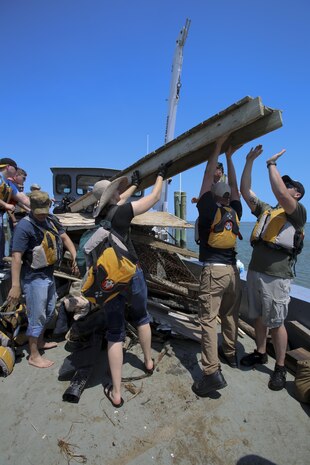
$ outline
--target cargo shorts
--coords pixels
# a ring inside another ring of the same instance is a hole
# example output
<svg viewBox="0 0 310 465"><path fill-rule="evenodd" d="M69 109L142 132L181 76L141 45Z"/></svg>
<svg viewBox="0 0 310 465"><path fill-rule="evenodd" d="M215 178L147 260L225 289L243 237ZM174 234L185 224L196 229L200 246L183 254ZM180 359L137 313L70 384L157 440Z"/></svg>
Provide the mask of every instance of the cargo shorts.
<svg viewBox="0 0 310 465"><path fill-rule="evenodd" d="M150 317L147 310L147 287L142 269L138 265L136 272L132 279L132 281L129 289L122 292L104 305L104 309L107 317L107 332L106 337L109 342L120 342L124 341L126 333L125 310L126 302L130 302L130 314L132 322L136 326L141 326L150 323Z"/></svg>
<svg viewBox="0 0 310 465"><path fill-rule="evenodd" d="M284 324L284 321L288 313L288 307L290 300L291 279L287 278L280 278L251 270L247 271L247 286L248 308L248 317L251 319L262 317L263 324L269 328L277 328Z"/></svg>

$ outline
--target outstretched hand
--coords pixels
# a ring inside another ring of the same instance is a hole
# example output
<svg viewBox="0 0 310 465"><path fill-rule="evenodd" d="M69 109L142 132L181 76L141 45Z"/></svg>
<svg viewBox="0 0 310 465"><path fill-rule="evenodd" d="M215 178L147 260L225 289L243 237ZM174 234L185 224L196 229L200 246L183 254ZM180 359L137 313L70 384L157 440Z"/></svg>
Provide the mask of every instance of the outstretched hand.
<svg viewBox="0 0 310 465"><path fill-rule="evenodd" d="M165 164L161 164L158 169L157 174L157 176L162 176L163 179L167 178L166 177L168 168L172 165L172 161L170 161Z"/></svg>
<svg viewBox="0 0 310 465"><path fill-rule="evenodd" d="M252 147L246 158L248 162L249 161L254 161L257 157L261 155L263 151L263 149L262 145L259 145L254 148Z"/></svg>
<svg viewBox="0 0 310 465"><path fill-rule="evenodd" d="M139 186L141 182L139 170L134 170L136 171L133 171L131 178L131 185L133 185L137 187L139 187Z"/></svg>
<svg viewBox="0 0 310 465"><path fill-rule="evenodd" d="M266 161L267 164L271 162L276 162L278 159L279 158L286 152L286 149L282 149L282 150L271 157Z"/></svg>
<svg viewBox="0 0 310 465"><path fill-rule="evenodd" d="M226 157L230 159L235 152L243 146L243 144L237 146L233 146L231 144L225 152Z"/></svg>
<svg viewBox="0 0 310 465"><path fill-rule="evenodd" d="M221 149L223 145L228 139L230 135L231 134L226 134L217 138L216 142L216 146L220 149Z"/></svg>

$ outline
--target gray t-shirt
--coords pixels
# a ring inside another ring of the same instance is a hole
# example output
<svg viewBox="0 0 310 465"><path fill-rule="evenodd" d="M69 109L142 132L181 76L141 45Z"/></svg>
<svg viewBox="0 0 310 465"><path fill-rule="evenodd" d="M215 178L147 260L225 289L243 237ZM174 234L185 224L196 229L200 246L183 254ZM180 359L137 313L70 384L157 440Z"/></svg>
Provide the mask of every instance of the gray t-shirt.
<svg viewBox="0 0 310 465"><path fill-rule="evenodd" d="M293 278L294 276L292 268L293 264L293 259L284 249L275 249L268 246L261 241L254 243L252 255L249 267L251 270L282 278ZM306 222L306 208L298 201L296 209L291 215L287 215L288 222L291 222L296 229L302 229ZM259 200L256 209L253 213L257 218L265 211L272 208L270 205Z"/></svg>

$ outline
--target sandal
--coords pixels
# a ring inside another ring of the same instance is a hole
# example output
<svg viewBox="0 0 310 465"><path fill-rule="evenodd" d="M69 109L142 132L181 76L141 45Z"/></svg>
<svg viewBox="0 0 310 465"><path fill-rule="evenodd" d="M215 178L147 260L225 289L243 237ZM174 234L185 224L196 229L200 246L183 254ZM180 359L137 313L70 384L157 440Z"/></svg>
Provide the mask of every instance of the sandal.
<svg viewBox="0 0 310 465"><path fill-rule="evenodd" d="M155 361L152 357L153 365L154 366L150 369L148 369L145 365L144 363L144 369L145 373L149 376L153 375L155 367Z"/></svg>
<svg viewBox="0 0 310 465"><path fill-rule="evenodd" d="M122 397L120 403L117 404L113 402L111 395L112 389L113 389L113 385L109 384L106 384L104 387L104 393L107 398L115 408L119 408L123 406L124 402L123 398Z"/></svg>

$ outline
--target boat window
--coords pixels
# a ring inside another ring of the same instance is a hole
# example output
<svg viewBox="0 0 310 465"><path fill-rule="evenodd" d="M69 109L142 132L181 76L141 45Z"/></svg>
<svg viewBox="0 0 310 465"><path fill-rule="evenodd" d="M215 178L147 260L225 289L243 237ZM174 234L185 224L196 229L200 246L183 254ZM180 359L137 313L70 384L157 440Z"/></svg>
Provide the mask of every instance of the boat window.
<svg viewBox="0 0 310 465"><path fill-rule="evenodd" d="M55 182L56 186L56 193L59 194L70 194L71 192L71 179L70 175L64 174L59 174L55 176L57 177L56 178Z"/></svg>
<svg viewBox="0 0 310 465"><path fill-rule="evenodd" d="M92 191L94 184L100 180L109 179L111 178L111 176L89 175L79 175L77 176L76 185L77 185L76 189L76 193L79 195L83 195L87 193ZM143 196L144 191L140 192L138 192L132 195L132 197L137 198L139 198Z"/></svg>
<svg viewBox="0 0 310 465"><path fill-rule="evenodd" d="M138 198L142 197L144 193L144 191L140 191L138 192L137 192L131 195L133 196L130 197Z"/></svg>
<svg viewBox="0 0 310 465"><path fill-rule="evenodd" d="M77 175L76 188L76 193L79 195L83 195L89 192L91 192L95 183L101 180L110 178L110 176L90 175L79 175L78 177Z"/></svg>

